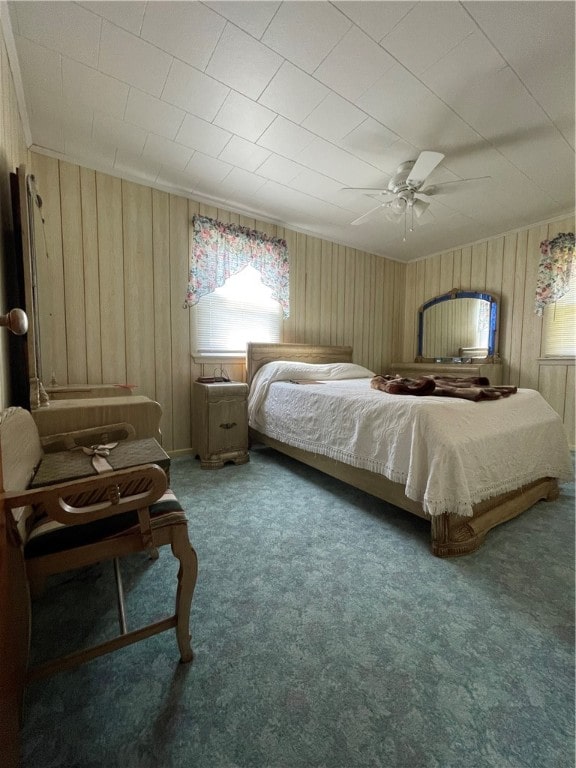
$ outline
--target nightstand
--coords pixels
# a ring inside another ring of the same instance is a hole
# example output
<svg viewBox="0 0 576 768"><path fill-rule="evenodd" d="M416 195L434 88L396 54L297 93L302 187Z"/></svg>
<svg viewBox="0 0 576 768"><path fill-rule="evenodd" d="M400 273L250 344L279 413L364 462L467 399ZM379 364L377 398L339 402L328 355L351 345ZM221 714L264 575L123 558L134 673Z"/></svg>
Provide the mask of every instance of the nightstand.
<svg viewBox="0 0 576 768"><path fill-rule="evenodd" d="M192 389L192 430L194 453L199 456L202 469L220 469L227 462L243 464L249 461L248 446L248 429L247 406L248 385L240 382L204 383L194 381Z"/></svg>

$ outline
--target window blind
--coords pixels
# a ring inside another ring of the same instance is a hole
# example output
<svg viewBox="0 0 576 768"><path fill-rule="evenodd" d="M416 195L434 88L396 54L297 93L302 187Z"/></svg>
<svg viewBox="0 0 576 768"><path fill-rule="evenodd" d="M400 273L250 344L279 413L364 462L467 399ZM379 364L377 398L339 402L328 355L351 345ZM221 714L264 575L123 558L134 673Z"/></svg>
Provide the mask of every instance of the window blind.
<svg viewBox="0 0 576 768"><path fill-rule="evenodd" d="M568 292L554 303L546 307L543 314L542 354L546 357L565 356L576 356L576 269L573 267Z"/></svg>
<svg viewBox="0 0 576 768"><path fill-rule="evenodd" d="M242 271L228 279L223 286L201 298L196 306L195 331L196 354L245 354L247 341L255 341L276 343L281 341L282 308L279 302L272 298L271 289L263 285L259 272L250 266L246 266Z"/></svg>

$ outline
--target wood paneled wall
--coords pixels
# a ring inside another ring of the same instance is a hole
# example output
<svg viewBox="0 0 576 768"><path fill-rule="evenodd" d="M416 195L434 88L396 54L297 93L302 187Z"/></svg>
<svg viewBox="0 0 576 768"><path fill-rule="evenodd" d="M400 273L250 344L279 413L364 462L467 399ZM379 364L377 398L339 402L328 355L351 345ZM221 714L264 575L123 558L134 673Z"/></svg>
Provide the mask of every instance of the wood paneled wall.
<svg viewBox="0 0 576 768"><path fill-rule="evenodd" d="M417 351L417 315L419 307L426 301L453 288L479 290L494 294L499 300L499 351L503 361L503 381L517 386L537 389L562 417L571 445L574 445L575 417L575 397L574 360L541 359L542 319L534 313L534 301L541 241L562 232L574 231L574 216L518 231L406 265L406 286L403 319L402 361L413 361Z"/></svg>
<svg viewBox="0 0 576 768"><path fill-rule="evenodd" d="M14 297L8 295L7 280L7 273L11 268L14 257L14 249L12 211L10 189L10 175L21 163L25 163L27 158L27 149L17 103L13 80L4 39L0 30L0 219L2 230L0 241L0 312L3 314L14 306L13 301ZM14 402L10 390L10 379L8 365L8 347L9 341L8 332L4 330L0 333L0 409Z"/></svg>
<svg viewBox="0 0 576 768"><path fill-rule="evenodd" d="M163 408L162 428L164 445L171 452L185 451L191 447L190 398L192 379L214 368L195 364L191 356L191 329L194 310L183 309L188 273L192 216L198 213L287 239L291 272L291 315L284 323L283 340L289 342L353 345L355 361L380 372L397 356L404 285L405 265L129 182L32 152L32 165L44 203L46 251L39 264L42 364L44 382L71 383L136 383L136 392L158 400ZM244 365L226 365L230 377L243 381L245 374Z"/></svg>
<svg viewBox="0 0 576 768"><path fill-rule="evenodd" d="M563 360L540 360L542 321L532 311L541 239L575 228L573 218L529 228L406 265L109 176L31 152L33 168L44 202L47 257L39 269L41 285L49 287L49 301L41 308L43 376L46 382L54 375L57 383L136 383L138 392L160 401L164 411L162 429L166 448L173 452L188 450L191 444L190 403L191 381L214 367L195 364L191 356L192 311L183 308L187 278L192 216L197 213L252 228L286 239L291 258L291 313L283 328L284 342L351 344L355 361L381 373L392 361L412 361L416 354L417 312L423 302L452 288L485 290L500 299L499 348L504 365L504 380L519 386L537 388L563 418L570 440L574 444L574 364ZM244 379L243 365L233 365L226 368L234 379Z"/></svg>

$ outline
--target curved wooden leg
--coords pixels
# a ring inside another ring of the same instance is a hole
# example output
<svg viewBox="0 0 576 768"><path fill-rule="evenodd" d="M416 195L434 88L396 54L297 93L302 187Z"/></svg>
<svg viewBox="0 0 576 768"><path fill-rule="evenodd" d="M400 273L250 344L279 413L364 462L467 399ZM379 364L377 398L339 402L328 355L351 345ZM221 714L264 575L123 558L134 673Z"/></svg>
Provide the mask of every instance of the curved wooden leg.
<svg viewBox="0 0 576 768"><path fill-rule="evenodd" d="M178 583L176 597L176 615L177 619L176 634L182 662L187 663L193 659L190 630L189 626L190 622L191 604L197 577L198 565L197 555L190 543L186 525L178 525L172 529L171 546L174 556L178 558L180 565L178 573Z"/></svg>
<svg viewBox="0 0 576 768"><path fill-rule="evenodd" d="M495 497L479 504L475 507L473 516L468 518L445 514L431 518L431 543L433 554L440 557L453 557L467 554L479 548L485 539L486 533L496 526L512 519L528 509L541 500L551 501L558 498L559 492L558 480L551 478L542 478L515 491Z"/></svg>

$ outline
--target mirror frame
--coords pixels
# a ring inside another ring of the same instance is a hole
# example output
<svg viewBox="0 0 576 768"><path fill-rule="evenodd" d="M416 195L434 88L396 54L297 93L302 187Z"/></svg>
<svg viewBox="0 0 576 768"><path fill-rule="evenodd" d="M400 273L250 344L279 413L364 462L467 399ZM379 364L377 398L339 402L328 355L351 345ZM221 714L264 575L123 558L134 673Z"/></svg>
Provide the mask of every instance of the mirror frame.
<svg viewBox="0 0 576 768"><path fill-rule="evenodd" d="M424 321L424 312L431 307L443 302L455 299L481 299L489 302L489 324L488 353L486 357L472 359L493 362L498 358L497 342L498 300L492 293L453 289L447 293L434 297L423 304L418 311L418 351L416 362L434 361L449 362L464 362L464 358L426 358L422 357Z"/></svg>

